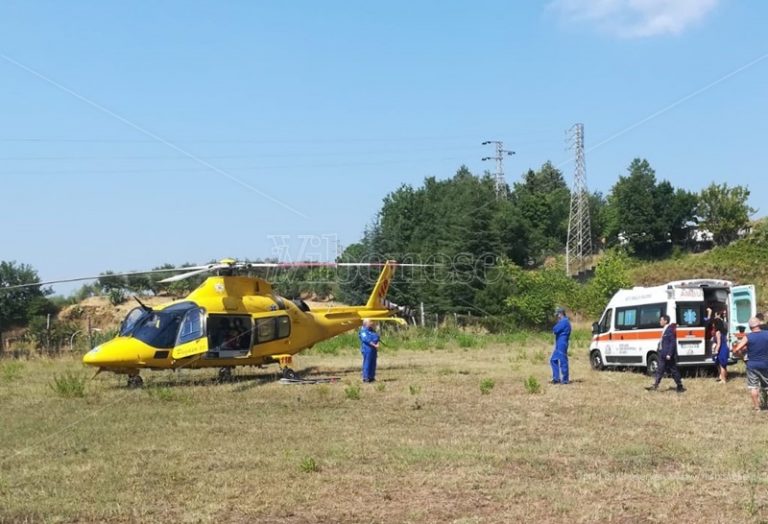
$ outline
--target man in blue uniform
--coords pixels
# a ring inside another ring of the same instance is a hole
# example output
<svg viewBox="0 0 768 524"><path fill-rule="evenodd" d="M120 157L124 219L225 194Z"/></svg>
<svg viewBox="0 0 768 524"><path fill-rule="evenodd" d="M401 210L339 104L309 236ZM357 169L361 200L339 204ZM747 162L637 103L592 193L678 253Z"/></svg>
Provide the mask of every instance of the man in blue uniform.
<svg viewBox="0 0 768 524"><path fill-rule="evenodd" d="M363 359L362 370L362 378L363 382L374 382L377 362L377 353L379 348L380 338L379 334L375 330L375 323L368 319L364 319L362 327L359 332L359 336L361 343L361 351Z"/></svg>
<svg viewBox="0 0 768 524"><path fill-rule="evenodd" d="M553 352L550 361L553 377L552 384L569 384L568 349L569 339L571 332L571 325L563 307L558 307L555 312L558 320L553 328L553 332L555 336L555 343Z"/></svg>
<svg viewBox="0 0 768 524"><path fill-rule="evenodd" d="M681 393L686 391L682 383L681 376L677 364L677 345L676 324L670 324L670 317L666 314L660 316L659 323L663 329L662 336L659 342L658 349L658 365L653 385L645 388L650 391L657 390L661 379L668 370L676 384L676 392Z"/></svg>
<svg viewBox="0 0 768 524"><path fill-rule="evenodd" d="M762 321L757 317L752 317L748 322L750 330L740 341L734 349L734 354L740 356L747 355L747 386L750 391L754 410L765 409L765 393L768 389L768 331L761 331ZM761 406L760 396L763 396L763 401Z"/></svg>

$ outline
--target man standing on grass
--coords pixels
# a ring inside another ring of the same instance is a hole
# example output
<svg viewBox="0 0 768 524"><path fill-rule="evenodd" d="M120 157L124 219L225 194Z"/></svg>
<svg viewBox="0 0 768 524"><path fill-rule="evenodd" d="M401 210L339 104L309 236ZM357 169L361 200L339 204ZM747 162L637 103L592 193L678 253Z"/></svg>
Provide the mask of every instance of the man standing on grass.
<svg viewBox="0 0 768 524"><path fill-rule="evenodd" d="M555 311L557 318L557 322L553 328L553 332L555 336L555 343L553 352L550 361L553 377L552 384L569 384L569 372L568 353L569 339L571 332L571 325L565 313L565 309L559 306Z"/></svg>
<svg viewBox="0 0 768 524"><path fill-rule="evenodd" d="M755 411L766 408L765 393L768 388L768 331L761 331L762 321L757 317L753 317L747 322L750 330L739 342L734 349L734 354L738 356L747 355L747 386L750 392Z"/></svg>
<svg viewBox="0 0 768 524"><path fill-rule="evenodd" d="M364 319L362 326L359 332L359 336L361 343L361 351L363 359L362 370L362 380L367 383L375 381L375 377L377 361L377 354L379 347L380 339L379 335L375 330L375 323L369 319Z"/></svg>
<svg viewBox="0 0 768 524"><path fill-rule="evenodd" d="M680 372L677 365L677 345L676 324L670 324L670 317L665 314L660 316L659 323L663 330L661 338L658 345L658 364L654 384L646 388L648 391L654 391L658 389L660 381L668 370L677 385L676 392L681 393L686 391L682 383Z"/></svg>

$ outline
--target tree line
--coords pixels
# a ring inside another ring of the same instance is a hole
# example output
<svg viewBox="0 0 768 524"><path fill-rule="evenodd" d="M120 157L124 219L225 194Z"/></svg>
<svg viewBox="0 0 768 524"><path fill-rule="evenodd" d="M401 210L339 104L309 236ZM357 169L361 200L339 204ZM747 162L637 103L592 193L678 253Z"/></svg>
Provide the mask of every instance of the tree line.
<svg viewBox="0 0 768 524"><path fill-rule="evenodd" d="M426 178L421 187L403 185L385 197L381 207L360 241L347 247L341 257L343 261L383 261L388 259L441 264L433 269L402 268L391 300L404 304L428 303L431 311L494 315L510 310L510 303L517 304L516 310L541 310L534 304L524 304L554 285L571 289L562 269L548 271L564 253L567 240L571 193L561 171L548 162L536 170L529 170L507 190L507 198L498 198L494 179L488 174L476 175L463 165L451 179ZM616 273L616 259L658 260L682 252L700 249L702 245L727 245L748 229L753 210L748 204L749 191L746 187L714 183L697 193L674 187L668 180L660 180L647 160L638 158L629 163L626 175L620 176L607 196L595 191L589 197L592 244L595 251L618 251L606 263L608 270L601 273L605 282L592 285L610 289L620 284L624 277ZM372 270L362 278L345 279L341 287L342 300L359 304L376 276ZM537 284L526 270L537 269L547 277ZM538 318L520 318L519 323L537 324Z"/></svg>

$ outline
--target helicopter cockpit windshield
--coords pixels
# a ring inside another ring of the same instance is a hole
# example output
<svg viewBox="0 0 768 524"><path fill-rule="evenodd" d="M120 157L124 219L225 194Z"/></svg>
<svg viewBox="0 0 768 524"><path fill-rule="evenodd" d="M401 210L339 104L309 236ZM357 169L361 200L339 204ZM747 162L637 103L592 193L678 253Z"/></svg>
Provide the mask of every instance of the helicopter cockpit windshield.
<svg viewBox="0 0 768 524"><path fill-rule="evenodd" d="M146 309L141 307L136 307L130 311L123 321L120 328L119 335L122 336L128 336L133 330L139 320L150 312Z"/></svg>
<svg viewBox="0 0 768 524"><path fill-rule="evenodd" d="M193 302L182 302L158 311L135 309L130 312L123 323L120 333L121 336L131 336L155 348L166 349L174 347L179 327L184 316L189 310L199 307Z"/></svg>

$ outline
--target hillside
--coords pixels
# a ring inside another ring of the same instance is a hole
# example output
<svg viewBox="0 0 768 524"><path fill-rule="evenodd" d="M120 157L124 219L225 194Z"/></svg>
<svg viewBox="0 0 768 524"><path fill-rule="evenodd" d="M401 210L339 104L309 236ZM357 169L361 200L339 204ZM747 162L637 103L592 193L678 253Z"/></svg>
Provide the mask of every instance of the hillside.
<svg viewBox="0 0 768 524"><path fill-rule="evenodd" d="M768 287L768 225L763 221L756 224L752 233L747 237L728 246L715 248L707 252L695 254L687 254L665 260L653 262L635 263L629 270L629 277L634 285L642 286L657 285L670 281L697 278L713 278L729 280L737 284L752 284L756 286L759 312L768 309L768 296L765 291Z"/></svg>

